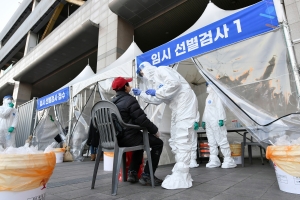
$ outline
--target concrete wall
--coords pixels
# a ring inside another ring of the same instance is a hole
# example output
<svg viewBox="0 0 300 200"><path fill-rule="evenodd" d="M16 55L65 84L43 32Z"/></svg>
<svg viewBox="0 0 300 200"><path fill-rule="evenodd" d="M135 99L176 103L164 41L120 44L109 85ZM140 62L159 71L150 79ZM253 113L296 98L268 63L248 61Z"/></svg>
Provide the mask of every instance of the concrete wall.
<svg viewBox="0 0 300 200"><path fill-rule="evenodd" d="M132 26L122 19L120 18L110 10L108 6L109 2L108 0L102 0L99 9L100 15L99 22L100 26L99 31L98 48L97 67L97 71L107 66L113 62L124 53L131 43L133 39L134 30Z"/></svg>

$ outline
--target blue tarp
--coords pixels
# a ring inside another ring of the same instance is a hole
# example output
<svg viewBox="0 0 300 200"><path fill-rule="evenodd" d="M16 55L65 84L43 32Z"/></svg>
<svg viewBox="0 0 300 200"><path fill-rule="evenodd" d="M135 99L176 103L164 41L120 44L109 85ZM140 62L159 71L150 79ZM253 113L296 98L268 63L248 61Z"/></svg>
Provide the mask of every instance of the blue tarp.
<svg viewBox="0 0 300 200"><path fill-rule="evenodd" d="M43 97L39 98L37 101L37 110L41 110L55 105L63 103L69 101L70 97L69 92L69 87L67 87L62 89L61 89Z"/></svg>
<svg viewBox="0 0 300 200"><path fill-rule="evenodd" d="M275 28L278 28L278 22L273 2L273 0L264 0L242 10L241 11L208 25L193 32L176 39L151 50L137 57L137 66L145 60L155 66L169 65L189 58L198 55L238 42L257 35L271 31ZM249 49L249 51L253 51L255 49Z"/></svg>

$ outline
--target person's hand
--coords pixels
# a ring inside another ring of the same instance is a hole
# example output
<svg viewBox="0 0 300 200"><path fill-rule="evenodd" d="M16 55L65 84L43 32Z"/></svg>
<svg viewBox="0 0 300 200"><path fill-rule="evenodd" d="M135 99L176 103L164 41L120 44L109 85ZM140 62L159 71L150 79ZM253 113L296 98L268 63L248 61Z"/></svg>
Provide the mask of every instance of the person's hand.
<svg viewBox="0 0 300 200"><path fill-rule="evenodd" d="M10 133L14 131L14 127L10 127L8 130L9 134Z"/></svg>
<svg viewBox="0 0 300 200"><path fill-rule="evenodd" d="M160 137L160 133L158 132L154 135L158 138Z"/></svg>
<svg viewBox="0 0 300 200"><path fill-rule="evenodd" d="M206 125L205 122L201 122L203 123L201 125L203 129L206 129Z"/></svg>
<svg viewBox="0 0 300 200"><path fill-rule="evenodd" d="M14 104L13 103L9 103L9 107L12 108L14 107Z"/></svg>
<svg viewBox="0 0 300 200"><path fill-rule="evenodd" d="M219 120L219 125L220 127L224 126L224 121L223 120Z"/></svg>
<svg viewBox="0 0 300 200"><path fill-rule="evenodd" d="M199 128L199 124L200 123L196 122L194 124L194 130L198 130Z"/></svg>
<svg viewBox="0 0 300 200"><path fill-rule="evenodd" d="M145 93L148 95L155 96L156 94L156 90L154 89L148 89L148 91L147 89Z"/></svg>
<svg viewBox="0 0 300 200"><path fill-rule="evenodd" d="M132 90L134 95L137 96L139 96L141 92L141 90L137 88L133 88Z"/></svg>

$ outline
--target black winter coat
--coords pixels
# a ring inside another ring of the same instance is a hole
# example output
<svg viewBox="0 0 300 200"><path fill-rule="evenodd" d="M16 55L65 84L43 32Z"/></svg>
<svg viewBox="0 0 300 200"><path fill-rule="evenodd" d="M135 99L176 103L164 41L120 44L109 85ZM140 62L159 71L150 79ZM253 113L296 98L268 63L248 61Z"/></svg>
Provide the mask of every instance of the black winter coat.
<svg viewBox="0 0 300 200"><path fill-rule="evenodd" d="M158 128L148 119L145 113L140 107L139 103L138 102L134 97L127 93L123 91L117 91L117 95L116 96L112 101L117 107L119 111L124 122L130 124L139 125L139 126L147 128L148 132L151 134L155 134L158 132ZM123 137L125 138L132 134L142 133L139 130L135 129L125 129Z"/></svg>
<svg viewBox="0 0 300 200"><path fill-rule="evenodd" d="M97 129L97 128L94 127L92 122L90 122L89 130L88 132L88 136L87 145L95 147L98 147L99 143L99 139L100 139L99 133Z"/></svg>

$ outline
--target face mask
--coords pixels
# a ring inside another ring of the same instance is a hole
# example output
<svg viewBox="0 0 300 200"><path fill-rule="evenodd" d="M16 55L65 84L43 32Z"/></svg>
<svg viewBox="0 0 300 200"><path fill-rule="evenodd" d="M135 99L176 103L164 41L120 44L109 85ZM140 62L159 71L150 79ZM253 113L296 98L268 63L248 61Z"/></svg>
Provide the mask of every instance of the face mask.
<svg viewBox="0 0 300 200"><path fill-rule="evenodd" d="M9 103L12 103L12 100L10 99L4 99L3 102L3 106L8 106Z"/></svg>
<svg viewBox="0 0 300 200"><path fill-rule="evenodd" d="M210 93L212 90L210 86L209 86L207 86L207 91L205 92Z"/></svg>

